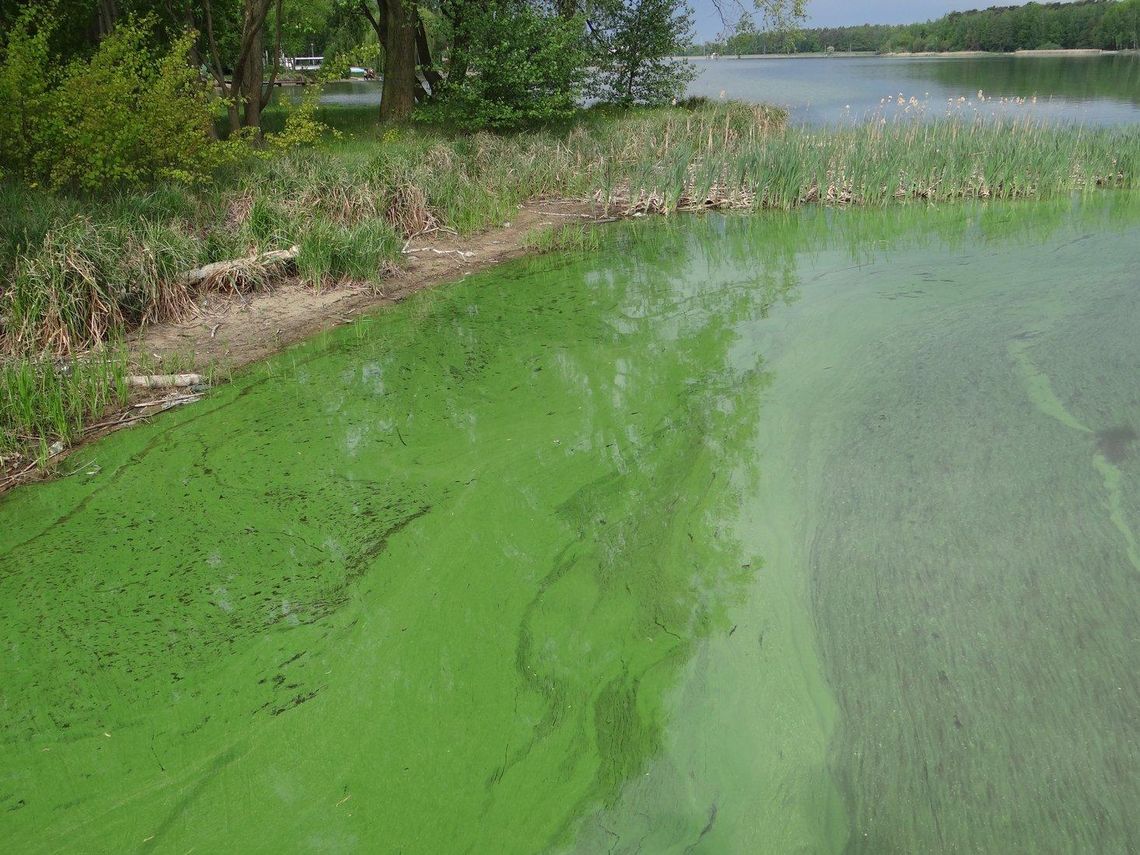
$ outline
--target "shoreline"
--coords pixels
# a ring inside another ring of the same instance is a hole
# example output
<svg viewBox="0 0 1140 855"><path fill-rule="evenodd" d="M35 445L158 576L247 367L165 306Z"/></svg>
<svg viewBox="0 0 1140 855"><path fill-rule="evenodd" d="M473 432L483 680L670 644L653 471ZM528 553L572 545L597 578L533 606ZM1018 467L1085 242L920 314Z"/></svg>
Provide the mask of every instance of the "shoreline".
<svg viewBox="0 0 1140 855"><path fill-rule="evenodd" d="M87 323L108 325L105 334L76 339L41 390L34 357L12 356L11 410L0 460L0 492L25 481L51 477L74 448L193 398L210 382L378 306L393 305L413 293L514 258L583 246L595 239L576 227L634 217L716 209L787 210L807 206L848 206L1044 198L1097 188L1132 188L1133 174L1118 167L1116 158L1140 148L1140 131L1123 137L1096 129L1077 138L1069 128L974 126L969 134L957 134L957 125L935 126L933 134L913 124L836 127L822 134L786 126L780 111L733 102L701 102L691 106L604 117L550 151L547 139L525 135L489 142L477 151L460 151L436 133L392 142L390 155L405 176L398 184L371 172L360 145L333 146L300 160L283 160L280 176L258 171L245 182L206 196L171 191L184 206L207 204L209 214L193 222L194 233L159 210L139 222L156 226L157 241L115 212L90 208L96 218L47 247L51 252L25 275L59 300L70 299L67 282L55 291L58 246L94 262L101 297L112 302L124 282L139 282L140 268L108 262L135 245L164 257L166 268L143 268L141 276L154 289L148 317L174 319L127 331L127 320L96 304ZM43 208L65 226L76 213L45 191L13 188L13 201ZM497 179L500 189L461 196L426 166L445 163L470 182ZM268 252L250 217L257 207L293 246ZM990 159L1004 151L1012 131L1028 159L1014 174ZM126 385L148 385L156 375L180 377L190 393L155 388L127 394ZM73 320L44 314L29 334L71 333ZM167 228L187 242L186 262L172 266ZM672 148L630 148L629 139L671 140ZM301 169L309 157L323 167L316 176ZM1067 160L1045 155L1057 148L1074 150ZM45 337L45 362L59 345ZM242 240L227 243L219 233L236 232ZM92 370L107 353L108 371ZM957 168L967 157L976 164L970 171ZM228 249L229 259L217 259L217 247ZM330 187L341 194L326 205ZM275 178L262 186L255 176Z"/></svg>
<svg viewBox="0 0 1140 855"><path fill-rule="evenodd" d="M871 51L791 53L771 54L743 54L739 56L732 54L704 55L677 57L677 59L700 60L712 62L746 60L865 58L972 58L995 57L1086 57L1136 54L1140 51L1128 50L1106 50L1086 48L1082 49L1029 49L1010 52L972 51L877 52Z"/></svg>
<svg viewBox="0 0 1140 855"><path fill-rule="evenodd" d="M362 283L319 288L300 283L295 275L287 276L270 291L245 295L240 299L220 299L216 293L201 294L199 310L190 319L147 325L128 334L126 341L132 367L150 358L188 360L183 373L206 376L223 365L227 379L209 385L210 389L227 383L229 374L271 357L315 335L349 324L369 313L393 307L419 291L454 283L468 275L511 260L542 255L544 250L531 243L536 234L566 226L588 227L629 218L607 214L599 204L574 200L540 198L521 204L513 221L461 239L441 231L409 240L403 249L408 264L376 286ZM183 388L138 389L124 405L106 408L77 442L54 453L44 462L24 456L0 466L0 499L17 486L56 478L58 466L78 451L112 433L145 422L172 407L171 400L185 397Z"/></svg>

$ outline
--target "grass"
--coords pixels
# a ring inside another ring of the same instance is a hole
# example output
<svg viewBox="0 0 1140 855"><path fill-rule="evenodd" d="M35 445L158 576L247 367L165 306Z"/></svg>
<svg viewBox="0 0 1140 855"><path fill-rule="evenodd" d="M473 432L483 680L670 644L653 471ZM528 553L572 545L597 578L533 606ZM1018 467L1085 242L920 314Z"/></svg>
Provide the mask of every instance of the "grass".
<svg viewBox="0 0 1140 855"><path fill-rule="evenodd" d="M600 250L601 240L599 232L588 224L563 224L538 229L524 236L523 244L525 251L531 254L543 254L568 251L583 252Z"/></svg>
<svg viewBox="0 0 1140 855"><path fill-rule="evenodd" d="M0 361L0 455L28 456L30 450L41 463L52 455L51 444L58 442L64 447L71 445L81 437L86 426L110 407L124 405L127 399L126 375L127 359L122 349L109 349L97 355L63 361L25 359Z"/></svg>
<svg viewBox="0 0 1140 855"><path fill-rule="evenodd" d="M561 128L507 135L454 136L441 129L418 126L378 129L368 108L322 109L322 117L343 132L321 146L255 159L206 187L161 186L150 192L83 198L0 181L0 354L16 362L3 373L5 406L23 406L22 415L0 419L5 435L65 436L64 419L38 416L19 402L29 395L45 395L44 412L57 412L52 395L75 394L79 401L62 409L72 415L106 399L107 384L82 370L65 383L37 369L45 355L65 358L97 348L142 324L182 318L192 310L199 291L183 282L182 273L204 264L299 245L296 273L303 282L319 287L348 281L377 284L400 264L406 239L441 226L465 236L512 219L519 204L537 197L592 200L609 215L723 208L788 210L805 204L884 205L909 200L1048 198L1099 187L1135 188L1140 157L1140 128L1044 127L1027 121L953 117L924 122L885 121L825 130L787 128L780 110L738 103L697 101L679 106L631 110L591 109ZM555 230L529 239L532 251L589 247L589 237ZM271 287L266 277L249 276L197 286L242 290ZM267 125L283 123L283 113L269 111ZM90 394L77 389L78 382L92 382Z"/></svg>

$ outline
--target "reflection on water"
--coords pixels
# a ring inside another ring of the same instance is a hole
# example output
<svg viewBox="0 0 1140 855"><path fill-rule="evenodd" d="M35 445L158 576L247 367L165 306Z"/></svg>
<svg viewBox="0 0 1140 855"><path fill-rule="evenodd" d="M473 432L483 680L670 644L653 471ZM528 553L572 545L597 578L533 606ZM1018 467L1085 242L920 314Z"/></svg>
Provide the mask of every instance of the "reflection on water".
<svg viewBox="0 0 1140 855"><path fill-rule="evenodd" d="M1140 54L1064 57L991 56L979 57L806 57L793 58L693 60L701 73L690 87L691 94L773 103L789 107L793 123L825 124L864 118L870 113L892 115L896 108L882 99L915 98L927 104L927 116L945 116L949 102L960 98L970 102L967 113L974 116L978 90L990 101L976 111L981 115L1029 116L1042 121L1110 125L1140 121Z"/></svg>
<svg viewBox="0 0 1140 855"><path fill-rule="evenodd" d="M372 81L354 80L352 81L337 81L324 84L321 92L320 103L341 106L360 106L379 105L383 85L381 81ZM295 103L302 98L309 87L299 86L286 86L277 91Z"/></svg>
<svg viewBox="0 0 1140 855"><path fill-rule="evenodd" d="M0 502L1 834L16 851L230 850L575 851L1016 851L1026 839L1048 840L1059 851L1128 851L1138 825L1140 660L1133 617L1140 591L1140 456L1137 452L1140 199L1108 194L1085 202L687 218L622 225L606 232L601 253L550 256L477 275L287 351L196 405L88 448L74 476L14 492Z"/></svg>

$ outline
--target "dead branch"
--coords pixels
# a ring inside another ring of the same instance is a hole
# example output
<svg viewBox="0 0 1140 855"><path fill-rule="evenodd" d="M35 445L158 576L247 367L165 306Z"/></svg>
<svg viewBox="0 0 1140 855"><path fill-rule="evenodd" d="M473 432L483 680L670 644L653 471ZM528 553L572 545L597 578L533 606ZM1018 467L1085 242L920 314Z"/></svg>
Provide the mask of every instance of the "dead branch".
<svg viewBox="0 0 1140 855"><path fill-rule="evenodd" d="M192 285L217 281L231 281L247 274L252 269L259 270L263 274L275 269L284 267L296 259L300 252L299 246L295 245L286 250L274 250L247 258L215 262L187 272L183 276L185 283Z"/></svg>
<svg viewBox="0 0 1140 855"><path fill-rule="evenodd" d="M204 381L203 375L192 374L140 375L127 376L126 382L129 387L154 389L171 388L184 388L202 385Z"/></svg>

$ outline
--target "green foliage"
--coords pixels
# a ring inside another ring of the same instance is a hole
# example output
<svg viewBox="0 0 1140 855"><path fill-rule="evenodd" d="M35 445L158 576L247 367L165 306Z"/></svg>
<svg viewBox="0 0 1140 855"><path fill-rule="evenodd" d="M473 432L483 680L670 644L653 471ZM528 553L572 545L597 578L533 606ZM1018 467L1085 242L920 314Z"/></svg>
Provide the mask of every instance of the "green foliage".
<svg viewBox="0 0 1140 855"><path fill-rule="evenodd" d="M470 45L466 58L472 73L450 82L442 95L420 116L430 121L445 123L463 130L505 130L567 119L575 112L582 89L587 55L582 44L583 19L565 18L537 9L519 0L497 0L480 6L471 5L470 17L465 23Z"/></svg>
<svg viewBox="0 0 1140 855"><path fill-rule="evenodd" d="M30 167L46 144L44 117L47 111L53 75L49 44L52 25L50 19L42 20L35 26L35 16L31 9L17 20L0 55L0 137L0 178L6 172L21 174L31 172Z"/></svg>
<svg viewBox="0 0 1140 855"><path fill-rule="evenodd" d="M1112 4L1105 13L1101 26L1101 32L1105 47L1120 49L1140 49L1140 0L1122 0L1122 2Z"/></svg>
<svg viewBox="0 0 1140 855"><path fill-rule="evenodd" d="M283 129L279 133L267 134L266 139L271 150L278 152L294 148L314 145L327 136L334 138L339 136L339 132L331 128L317 118L321 88L315 85L307 91L301 100L287 112Z"/></svg>
<svg viewBox="0 0 1140 855"><path fill-rule="evenodd" d="M683 0L601 0L594 9L591 32L596 38L594 92L602 100L624 103L660 103L681 97L696 71L688 62L671 58L683 53L691 42L692 12Z"/></svg>
<svg viewBox="0 0 1140 855"><path fill-rule="evenodd" d="M351 58L344 52L326 56L318 74L318 82L324 82L345 79L350 76Z"/></svg>
<svg viewBox="0 0 1140 855"><path fill-rule="evenodd" d="M212 120L207 89L188 61L195 36L187 31L176 38L168 49L155 48L153 19L124 22L102 41L90 59L75 58L57 78L51 72L52 61L46 50L50 22L31 32L31 18L23 18L12 36L0 70L0 88L8 104L17 105L3 121L2 151L7 168L29 179L90 191L117 186L136 186L164 179L192 182L202 180L233 150L212 146L207 132Z"/></svg>
<svg viewBox="0 0 1140 855"><path fill-rule="evenodd" d="M58 89L53 93L49 115L50 161L39 166L56 186L74 185L89 191L111 185L140 185L167 177L188 182L205 178L213 165L207 131L212 118L206 89L188 60L194 37L189 32L176 39L168 52L152 48L149 22L127 22L102 41L91 61L75 61L69 66Z"/></svg>

